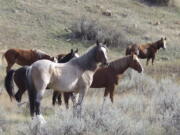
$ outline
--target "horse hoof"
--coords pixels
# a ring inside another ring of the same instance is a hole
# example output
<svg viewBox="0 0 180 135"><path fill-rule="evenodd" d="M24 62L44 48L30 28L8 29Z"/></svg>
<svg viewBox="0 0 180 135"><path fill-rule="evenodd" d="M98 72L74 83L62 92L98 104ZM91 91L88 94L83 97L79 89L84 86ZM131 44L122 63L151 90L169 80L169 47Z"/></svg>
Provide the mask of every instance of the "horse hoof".
<svg viewBox="0 0 180 135"><path fill-rule="evenodd" d="M39 124L43 125L47 123L43 116L41 115L37 115L37 119L39 122Z"/></svg>
<svg viewBox="0 0 180 135"><path fill-rule="evenodd" d="M34 117L33 117L31 125L32 130L33 128L39 126L37 127L45 125L47 123L43 116L42 115L38 115Z"/></svg>

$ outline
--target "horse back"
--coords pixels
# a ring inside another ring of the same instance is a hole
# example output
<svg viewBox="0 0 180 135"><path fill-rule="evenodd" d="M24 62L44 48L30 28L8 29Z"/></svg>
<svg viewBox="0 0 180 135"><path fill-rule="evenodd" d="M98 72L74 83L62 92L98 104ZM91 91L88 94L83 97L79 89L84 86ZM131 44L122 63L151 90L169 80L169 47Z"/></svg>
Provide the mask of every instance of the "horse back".
<svg viewBox="0 0 180 135"><path fill-rule="evenodd" d="M147 58L152 57L152 54L153 56L155 52L156 54L156 50L153 49L152 44L146 43L148 44L139 45L139 58Z"/></svg>
<svg viewBox="0 0 180 135"><path fill-rule="evenodd" d="M15 62L20 65L28 65L32 64L35 60L36 59L34 55L32 50L15 49L14 49L15 48L7 50L5 54L4 55L7 61L10 62Z"/></svg>

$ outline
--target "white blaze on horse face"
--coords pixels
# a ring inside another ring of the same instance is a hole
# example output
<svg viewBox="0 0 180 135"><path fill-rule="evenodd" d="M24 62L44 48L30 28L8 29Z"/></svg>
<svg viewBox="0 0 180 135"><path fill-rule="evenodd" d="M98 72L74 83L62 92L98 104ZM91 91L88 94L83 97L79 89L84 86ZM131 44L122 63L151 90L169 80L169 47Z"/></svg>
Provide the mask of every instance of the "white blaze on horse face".
<svg viewBox="0 0 180 135"><path fill-rule="evenodd" d="M167 40L163 39L163 48L166 49L166 41Z"/></svg>
<svg viewBox="0 0 180 135"><path fill-rule="evenodd" d="M135 55L134 54L134 58L139 64L140 62L139 58Z"/></svg>
<svg viewBox="0 0 180 135"><path fill-rule="evenodd" d="M55 56L54 58L54 62L57 63L58 63L58 60Z"/></svg>
<svg viewBox="0 0 180 135"><path fill-rule="evenodd" d="M102 52L103 51L105 59L107 60L108 59L107 56L107 49L105 47L101 47Z"/></svg>
<svg viewBox="0 0 180 135"><path fill-rule="evenodd" d="M79 54L77 53L76 52L74 56L77 58L79 57Z"/></svg>
<svg viewBox="0 0 180 135"><path fill-rule="evenodd" d="M134 55L134 59L138 62L140 66L142 71L141 72L145 71L144 70L142 66L138 57L136 56L138 55Z"/></svg>

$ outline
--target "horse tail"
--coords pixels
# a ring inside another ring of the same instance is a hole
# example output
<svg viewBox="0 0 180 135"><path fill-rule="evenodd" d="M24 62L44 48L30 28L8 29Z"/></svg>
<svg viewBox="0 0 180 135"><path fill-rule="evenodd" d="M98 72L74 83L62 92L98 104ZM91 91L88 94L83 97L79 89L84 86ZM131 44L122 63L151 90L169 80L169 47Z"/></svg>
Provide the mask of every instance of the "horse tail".
<svg viewBox="0 0 180 135"><path fill-rule="evenodd" d="M26 71L26 79L25 80L28 92L29 101L30 105L30 113L32 117L33 117L35 110L35 100L36 96L35 93L36 95L36 90L34 85L32 81L31 70L29 67Z"/></svg>
<svg viewBox="0 0 180 135"><path fill-rule="evenodd" d="M14 87L13 78L15 71L16 70L10 70L5 77L4 85L7 92L12 102L12 97L14 97Z"/></svg>
<svg viewBox="0 0 180 135"><path fill-rule="evenodd" d="M21 102L21 99L23 94L26 90L27 89L26 82L26 78L27 80L26 76L26 72L29 66L24 66L16 70L14 77L14 80L16 84L19 89L17 93L15 94L15 98L17 102ZM19 83L20 82L22 83Z"/></svg>

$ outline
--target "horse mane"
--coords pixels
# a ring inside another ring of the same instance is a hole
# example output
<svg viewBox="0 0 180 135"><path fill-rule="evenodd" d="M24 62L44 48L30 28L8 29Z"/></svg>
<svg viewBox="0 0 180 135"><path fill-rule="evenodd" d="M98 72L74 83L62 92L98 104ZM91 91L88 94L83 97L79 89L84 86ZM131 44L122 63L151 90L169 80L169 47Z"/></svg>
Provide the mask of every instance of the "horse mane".
<svg viewBox="0 0 180 135"><path fill-rule="evenodd" d="M39 56L37 57L41 58L46 55L49 55L47 53L41 50L37 49L31 49Z"/></svg>
<svg viewBox="0 0 180 135"><path fill-rule="evenodd" d="M75 65L77 65L81 68L83 69L87 69L91 70L92 69L92 65L95 66L91 63L95 62L95 59L94 54L95 54L97 50L97 46L96 45L92 45L94 46L89 47L85 53L81 56L76 58L71 59L69 62L71 62Z"/></svg>
<svg viewBox="0 0 180 135"><path fill-rule="evenodd" d="M115 60L109 63L109 68L113 69L115 72L122 72L120 71L122 68L122 71L125 67L126 69L126 67L128 63L127 63L129 58L132 56L130 55L123 57Z"/></svg>

